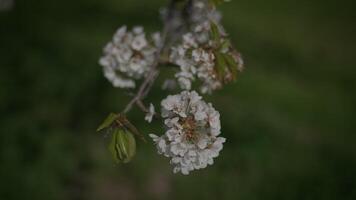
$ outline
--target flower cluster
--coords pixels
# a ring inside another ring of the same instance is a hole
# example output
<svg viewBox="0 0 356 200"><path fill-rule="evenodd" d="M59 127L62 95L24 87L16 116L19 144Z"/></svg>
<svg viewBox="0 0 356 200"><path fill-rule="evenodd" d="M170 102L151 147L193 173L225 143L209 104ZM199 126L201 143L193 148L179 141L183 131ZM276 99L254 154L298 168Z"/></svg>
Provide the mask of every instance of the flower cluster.
<svg viewBox="0 0 356 200"><path fill-rule="evenodd" d="M211 23L217 24L221 33L225 33L223 28L220 24L222 18L221 14L215 7L210 4L209 5L209 0L193 0L192 5L192 13L190 17L190 21L191 27L189 27L191 31L194 35L197 41L201 44L207 43L210 39L209 34L210 29L211 31Z"/></svg>
<svg viewBox="0 0 356 200"><path fill-rule="evenodd" d="M161 102L162 110L161 114L164 119L165 126L167 127L165 134L159 137L153 134L150 134L156 145L159 153L171 158L171 164L174 165L174 173L180 172L186 175L192 170L201 169L213 164L214 160L213 159L218 156L223 147L223 143L225 142L225 138L217 136L220 134L220 114L214 109L212 105L204 102L201 97L194 91L184 91L179 94L169 96Z"/></svg>
<svg viewBox="0 0 356 200"><path fill-rule="evenodd" d="M134 134L145 140L133 124L124 116L135 104L146 114L144 118L148 123L161 116L164 122L165 132L159 136L152 134L148 135L152 138L159 153L169 158L174 168L172 172L187 175L192 171L205 168L214 163L214 159L218 156L226 139L219 136L221 131L220 114L210 103L206 103L195 90L196 86L202 94L210 93L220 88L225 84L235 80L238 72L242 70L243 62L239 53L233 48L221 23L221 14L217 11L216 6L221 3L229 0L187 0L181 1L171 0L169 6L161 10L164 25L161 36L157 33L148 38L142 27L135 27L129 32L125 26L118 29L113 38L104 49L104 53L99 62L103 67L105 77L116 87L130 89L136 88L136 81L144 79L130 102L124 108L122 113L109 115L98 130L108 130L113 136L109 147L115 160L124 163L132 159L136 145L130 134ZM176 88L183 90L179 94L170 95L161 101L161 113L157 113L152 103L147 108L143 101L153 87L158 74L162 67L172 67L176 70L173 78L167 77L162 86L162 90L172 90Z"/></svg>
<svg viewBox="0 0 356 200"><path fill-rule="evenodd" d="M240 57L233 49L229 42L226 38L226 34L223 28L220 24L221 15L215 8L210 6L206 0L195 0L193 3L193 13L191 17L192 26L187 33L182 36L182 42L171 48L170 61L180 67L180 71L175 74L176 77L181 88L185 90L191 90L193 81L198 80L201 82L200 91L203 93L210 93L215 90L221 88L223 84L235 80L236 72L241 69L242 61Z"/></svg>
<svg viewBox="0 0 356 200"><path fill-rule="evenodd" d="M138 26L133 28L132 32L128 31L126 26L121 27L115 34L112 41L107 44L104 49L104 55L99 62L103 67L105 77L112 83L114 87L127 88L136 88L135 80L139 79L145 76L149 70L149 67L154 63L155 55L160 38L159 34L157 33L152 36L152 41L148 41L142 27Z"/></svg>
<svg viewBox="0 0 356 200"><path fill-rule="evenodd" d="M175 74L175 76L177 79L180 87L185 90L191 90L193 80L199 79L202 83L200 90L203 93L208 93L221 87L222 83L218 79L217 74L215 70L215 56L211 49L206 50L200 47L191 33L188 33L183 36L182 44L172 48L170 58L170 60L180 67L180 71Z"/></svg>

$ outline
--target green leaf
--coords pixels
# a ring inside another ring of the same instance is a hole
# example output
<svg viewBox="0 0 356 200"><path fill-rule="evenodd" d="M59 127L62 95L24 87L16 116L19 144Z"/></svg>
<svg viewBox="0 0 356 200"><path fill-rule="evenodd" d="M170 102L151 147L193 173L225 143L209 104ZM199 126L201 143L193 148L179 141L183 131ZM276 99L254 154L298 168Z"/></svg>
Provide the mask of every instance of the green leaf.
<svg viewBox="0 0 356 200"><path fill-rule="evenodd" d="M216 58L215 69L218 75L219 80L223 80L223 79L225 72L226 67L227 69L227 64L224 58L222 53L218 52L216 52L215 55Z"/></svg>
<svg viewBox="0 0 356 200"><path fill-rule="evenodd" d="M218 27L215 23L211 21L211 31L210 31L212 39L216 42L219 42L220 36L219 28Z"/></svg>
<svg viewBox="0 0 356 200"><path fill-rule="evenodd" d="M110 113L108 116L101 124L97 129L97 131L100 131L104 129L109 128L112 124L118 117L118 115L113 113Z"/></svg>
<svg viewBox="0 0 356 200"><path fill-rule="evenodd" d="M220 45L219 49L220 51L224 51L226 48L228 50L231 46L231 44L229 40L228 39L224 39L222 43Z"/></svg>
<svg viewBox="0 0 356 200"><path fill-rule="evenodd" d="M227 54L223 54L224 59L227 64L229 70L233 77L233 80L237 80L236 79L238 72L238 68L237 63L233 57L231 56L233 55Z"/></svg>

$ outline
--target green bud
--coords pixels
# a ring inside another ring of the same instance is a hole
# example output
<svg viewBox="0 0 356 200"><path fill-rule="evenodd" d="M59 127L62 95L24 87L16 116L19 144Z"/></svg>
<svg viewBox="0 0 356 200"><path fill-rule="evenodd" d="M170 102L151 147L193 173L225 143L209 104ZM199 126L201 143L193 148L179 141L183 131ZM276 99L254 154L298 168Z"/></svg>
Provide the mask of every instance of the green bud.
<svg viewBox="0 0 356 200"><path fill-rule="evenodd" d="M134 137L133 134L125 129L121 128L117 128L113 130L112 134L112 138L108 148L111 153L113 158L116 163L127 163L131 161L134 156L136 152L136 142Z"/></svg>

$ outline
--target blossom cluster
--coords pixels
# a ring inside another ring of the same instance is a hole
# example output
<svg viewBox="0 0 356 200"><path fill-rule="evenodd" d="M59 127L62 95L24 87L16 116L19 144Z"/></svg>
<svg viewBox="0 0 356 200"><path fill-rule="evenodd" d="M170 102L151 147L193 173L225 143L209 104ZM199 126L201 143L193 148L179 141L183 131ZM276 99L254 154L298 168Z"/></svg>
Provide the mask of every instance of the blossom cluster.
<svg viewBox="0 0 356 200"><path fill-rule="evenodd" d="M190 31L195 37L198 43L203 44L209 42L210 38L209 36L209 32L211 29L211 23L218 25L219 29L222 34L226 34L223 32L225 32L221 24L222 15L221 14L216 8L216 7L209 4L209 0L193 0L192 5L192 9L191 13L190 20L191 27L189 27Z"/></svg>
<svg viewBox="0 0 356 200"><path fill-rule="evenodd" d="M215 8L210 6L206 0L195 0L193 3L193 10L191 18L191 26L188 32L183 35L180 43L171 48L170 61L180 67L180 69L175 75L181 88L185 90L191 90L193 82L198 79L201 83L200 90L203 93L210 93L215 90L221 88L225 82L229 82L234 79L236 75L236 71L241 70L242 62L238 54L235 53L228 40L225 38L226 34L222 26L220 25L221 15ZM224 67L225 57L228 57L230 68Z"/></svg>
<svg viewBox="0 0 356 200"><path fill-rule="evenodd" d="M180 87L185 90L192 90L192 82L198 78L202 83L200 90L203 93L210 93L214 90L219 88L223 85L219 80L217 74L215 70L215 56L212 50L206 50L200 47L191 33L188 33L183 36L182 44L172 48L170 58L170 60L180 67L180 71L178 71L175 75L178 81Z"/></svg>
<svg viewBox="0 0 356 200"><path fill-rule="evenodd" d="M242 70L243 62L238 52L233 48L221 23L221 16L215 5L228 0L194 0L178 1L172 0L171 4L161 12L165 24L161 36L159 32L147 37L142 27L138 26L128 31L126 25L118 29L113 38L104 48L104 53L99 62L103 68L104 76L116 87L127 89L134 89L138 80L143 79L137 93L126 107L122 114L109 116L103 123L103 127L109 130L113 127L118 126L127 129L131 132L140 135L135 127L123 116L136 103L138 107L146 113L145 120L150 123L155 118L161 116L163 120L165 129L164 134L158 136L154 134L149 135L153 140L159 153L169 158L175 173L189 174L191 171L201 169L213 164L215 159L223 148L223 144L227 139L219 136L221 132L220 114L210 103L206 103L195 90L196 87L203 94L209 94L235 79L238 71ZM152 103L147 108L144 104L143 100L151 89L160 69L162 67L174 66L175 73L173 78L166 79L162 86L162 90L173 90L177 84L182 91L175 95L170 95L161 101L161 113L157 113ZM121 133L117 133L111 145L114 158L125 161L121 153L125 153L126 146L130 146Z"/></svg>
<svg viewBox="0 0 356 200"><path fill-rule="evenodd" d="M138 26L134 27L132 31L127 31L127 26L120 27L115 34L112 41L107 44L104 49L104 53L99 62L103 67L104 75L113 85L114 87L125 88L135 88L136 84L135 81L145 76L149 70L150 66L154 63L155 55L160 38L159 33L152 34L152 40L148 41L142 27Z"/></svg>
<svg viewBox="0 0 356 200"><path fill-rule="evenodd" d="M156 145L159 153L171 158L170 162L174 167L174 173L180 172L186 175L193 170L201 169L213 164L214 160L222 149L225 138L217 136L220 134L220 116L219 112L215 110L211 104L203 101L196 91L184 91L179 94L169 96L161 102L162 112L161 114L164 119L164 123L167 129L164 135L160 136L160 137L153 134L150 134Z"/></svg>

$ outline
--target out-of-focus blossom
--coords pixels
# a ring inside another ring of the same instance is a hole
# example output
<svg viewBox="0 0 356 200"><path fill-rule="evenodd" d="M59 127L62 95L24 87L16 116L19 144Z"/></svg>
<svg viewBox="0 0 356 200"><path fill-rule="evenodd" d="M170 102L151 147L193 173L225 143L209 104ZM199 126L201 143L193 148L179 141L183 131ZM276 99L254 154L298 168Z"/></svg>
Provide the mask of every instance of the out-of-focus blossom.
<svg viewBox="0 0 356 200"><path fill-rule="evenodd" d="M2 11L6 11L11 10L14 6L15 3L14 0L0 0L0 12Z"/></svg>
<svg viewBox="0 0 356 200"><path fill-rule="evenodd" d="M158 33L154 34L152 41L148 41L145 32L141 26L134 27L132 31L127 31L127 26L120 27L115 34L112 41L108 43L104 49L104 55L100 59L99 63L103 66L104 75L113 85L114 87L127 88L134 88L136 85L135 81L145 76L149 70L150 66L154 63L155 55L160 38Z"/></svg>
<svg viewBox="0 0 356 200"><path fill-rule="evenodd" d="M145 117L145 120L150 123L152 122L153 117L155 114L155 109L152 103L151 103L148 111Z"/></svg>
<svg viewBox="0 0 356 200"><path fill-rule="evenodd" d="M175 75L181 88L185 90L191 90L194 81L199 80L200 93L210 93L215 90L221 88L223 84L229 82L234 79L235 74L231 74L231 70L236 71L240 70L242 63L241 57L237 57L230 45L224 45L227 47L223 47L222 42L228 41L223 38L227 35L220 23L221 19L220 13L216 10L214 6L211 6L207 0L193 0L191 16L190 17L191 25L189 31L182 36L181 42L171 48L170 57L170 61L180 67L180 69ZM228 63L230 66L234 65L232 68L227 68L219 63L216 54L225 54L236 64ZM215 28L217 36L220 40L217 41L212 35L212 28Z"/></svg>

